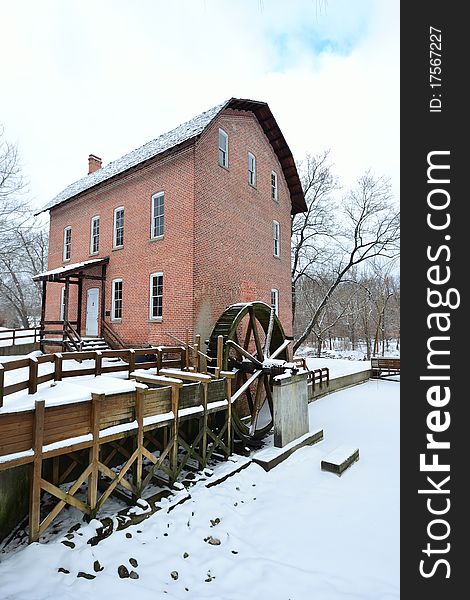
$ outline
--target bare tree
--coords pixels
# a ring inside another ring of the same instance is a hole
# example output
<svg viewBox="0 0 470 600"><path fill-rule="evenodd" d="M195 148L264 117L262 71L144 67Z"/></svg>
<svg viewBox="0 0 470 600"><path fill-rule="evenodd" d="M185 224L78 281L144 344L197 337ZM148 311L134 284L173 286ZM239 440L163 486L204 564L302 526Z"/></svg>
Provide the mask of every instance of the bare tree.
<svg viewBox="0 0 470 600"><path fill-rule="evenodd" d="M24 327L31 326L31 322L38 313L40 304L40 291L31 277L46 268L47 252L47 235L41 224L32 218L28 199L26 197L26 183L22 173L17 147L6 140L0 126L0 291L0 303L3 313L9 315L10 325L17 323Z"/></svg>
<svg viewBox="0 0 470 600"><path fill-rule="evenodd" d="M335 257L336 264L331 269L332 280L330 285L314 310L303 332L294 344L294 353L306 339L318 322L336 289L345 279L347 274L357 266L378 257L382 257L391 260L398 256L399 230L399 213L392 202L391 186L389 180L383 177L376 177L368 172L360 178L356 187L347 195L339 212L339 227L330 257Z"/></svg>
<svg viewBox="0 0 470 600"><path fill-rule="evenodd" d="M292 296L293 318L295 317L296 307L296 287L301 280L312 275L312 265L321 262L328 260L329 249L326 240L335 233L334 215L334 203L332 199L332 193L339 188L337 179L332 173L329 157L330 152L326 150L321 154L312 156L308 155L298 166L299 172L307 206L307 211L294 216L292 220L292 238L291 242L292 262Z"/></svg>
<svg viewBox="0 0 470 600"><path fill-rule="evenodd" d="M4 304L12 309L16 315L18 324L26 328L34 324L35 318L39 315L41 299L41 291L37 283L33 282L32 276L47 269L47 234L43 228L29 224L28 227L19 228L8 236L8 241L0 251L0 293Z"/></svg>
<svg viewBox="0 0 470 600"><path fill-rule="evenodd" d="M3 127L0 124L0 239L3 240L5 235L16 229L19 222L23 222L28 217L28 204L24 196L26 189L26 183L23 176L18 154L17 147L5 139Z"/></svg>

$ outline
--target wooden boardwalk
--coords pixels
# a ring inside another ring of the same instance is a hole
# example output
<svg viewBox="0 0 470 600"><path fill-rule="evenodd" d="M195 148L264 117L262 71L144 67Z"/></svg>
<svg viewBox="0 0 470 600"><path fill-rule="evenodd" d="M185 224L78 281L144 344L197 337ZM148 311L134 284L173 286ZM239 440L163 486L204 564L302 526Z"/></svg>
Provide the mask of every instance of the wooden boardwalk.
<svg viewBox="0 0 470 600"><path fill-rule="evenodd" d="M197 461L199 468L204 468L215 449L228 458L233 449L231 382L234 374L218 369L217 376L197 372L187 367L185 349L179 348L179 360L169 359L162 353L157 358L156 375L134 369L128 374L136 380L136 391L116 394L91 394L92 399L48 407L43 400L36 400L34 408L13 412L0 412L0 470L31 464L31 485L29 519L29 541L37 541L67 503L92 518L118 487L135 498L140 497L157 473L164 471L171 485L190 459ZM45 490L58 501L47 515L41 509L41 495ZM87 482L87 499L77 497L78 489ZM132 366L148 368L148 363L137 364L133 361Z"/></svg>

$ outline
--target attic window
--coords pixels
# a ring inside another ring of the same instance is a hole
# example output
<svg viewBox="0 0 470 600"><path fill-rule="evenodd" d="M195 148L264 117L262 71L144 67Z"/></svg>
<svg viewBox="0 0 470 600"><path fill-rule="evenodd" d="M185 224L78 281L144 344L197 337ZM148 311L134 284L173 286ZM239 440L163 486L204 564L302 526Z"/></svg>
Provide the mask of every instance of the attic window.
<svg viewBox="0 0 470 600"><path fill-rule="evenodd" d="M277 173L274 171L272 171L271 176L271 194L272 198L274 201L278 201L278 182Z"/></svg>
<svg viewBox="0 0 470 600"><path fill-rule="evenodd" d="M248 152L248 182L251 186L256 187L256 159L254 155L250 152Z"/></svg>
<svg viewBox="0 0 470 600"><path fill-rule="evenodd" d="M219 165L224 166L222 167L228 168L228 137L227 133L223 130L219 128Z"/></svg>

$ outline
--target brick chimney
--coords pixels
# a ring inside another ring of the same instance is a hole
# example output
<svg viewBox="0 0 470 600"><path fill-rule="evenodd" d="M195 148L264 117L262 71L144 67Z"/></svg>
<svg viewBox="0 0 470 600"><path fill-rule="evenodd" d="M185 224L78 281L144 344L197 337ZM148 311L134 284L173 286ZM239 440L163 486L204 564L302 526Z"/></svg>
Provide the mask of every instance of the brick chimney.
<svg viewBox="0 0 470 600"><path fill-rule="evenodd" d="M92 154L90 154L88 158L88 174L90 174L94 172L102 167L102 159Z"/></svg>

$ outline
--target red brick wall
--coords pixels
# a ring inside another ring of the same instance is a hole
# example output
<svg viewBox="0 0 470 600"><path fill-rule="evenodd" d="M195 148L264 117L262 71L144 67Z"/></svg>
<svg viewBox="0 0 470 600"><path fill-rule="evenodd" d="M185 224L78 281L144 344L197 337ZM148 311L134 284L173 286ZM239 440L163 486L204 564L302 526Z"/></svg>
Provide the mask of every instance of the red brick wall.
<svg viewBox="0 0 470 600"><path fill-rule="evenodd" d="M280 318L287 334L291 334L290 233L290 197L280 164L257 120L251 112L229 110L224 112L206 131L196 145L153 163L120 180L102 185L99 189L51 210L49 253L49 270L63 265L62 256L64 227L72 226L71 263L108 256L110 260L107 271L105 310L111 310L111 283L114 278L123 278L123 317L120 323L111 323L119 335L130 345L173 342L164 332L184 338L186 329L207 338L215 321L229 304L241 301L261 300L269 304L271 287L279 290ZM164 275L163 320L159 323L149 321L149 274L162 271ZM165 231L163 240L150 241L151 195L160 191L165 191ZM114 208L125 207L124 248L112 250ZM59 319L60 284L49 283L46 319ZM229 169L218 166L218 129L220 125L229 134ZM90 256L90 235L91 217L100 215L100 250L98 255ZM280 222L281 236L280 259L273 256L272 219ZM256 189L248 185L248 151L256 155L257 177ZM100 283L87 281L83 288L82 335L85 331L87 288L100 287ZM278 174L279 202L271 200L271 170ZM70 318L74 320L76 313L76 291L72 286Z"/></svg>
<svg viewBox="0 0 470 600"><path fill-rule="evenodd" d="M194 177L194 148L191 147L112 183L108 183L82 197L51 210L49 253L49 270L65 264L109 256L105 297L105 310L111 310L111 283L114 278L123 278L123 316L121 323L111 322L112 326L125 341L133 345L145 345L151 343L172 343L172 339L162 334L167 331L181 337L193 321L193 217ZM150 273L164 272L163 322L151 322L149 318ZM165 191L165 227L163 240L150 240L151 214L151 195L160 191ZM112 250L114 209L120 206L125 208L124 248ZM59 316L60 292L61 284L49 283L46 319L56 320ZM90 256L91 217L100 215L100 246L98 255ZM71 260L67 263L62 262L63 228L70 225L72 229ZM100 287L100 282L86 281L83 289L82 332L85 332L86 304L86 290L90 287ZM76 300L71 305L70 318L74 320L76 313Z"/></svg>
<svg viewBox="0 0 470 600"><path fill-rule="evenodd" d="M292 311L290 269L290 220L291 202L286 182L278 159L254 115L250 112L227 110L213 122L196 146L195 264L195 301L196 329L206 340L214 323L228 305L240 301L260 300L270 304L271 288L279 289L279 316L287 335L291 334ZM220 126L229 136L229 165L227 170L218 164L218 130ZM272 220L279 221L281 235L280 258L273 257ZM248 151L256 156L256 189L248 184ZM273 169L278 175L278 202L271 200L271 173Z"/></svg>

